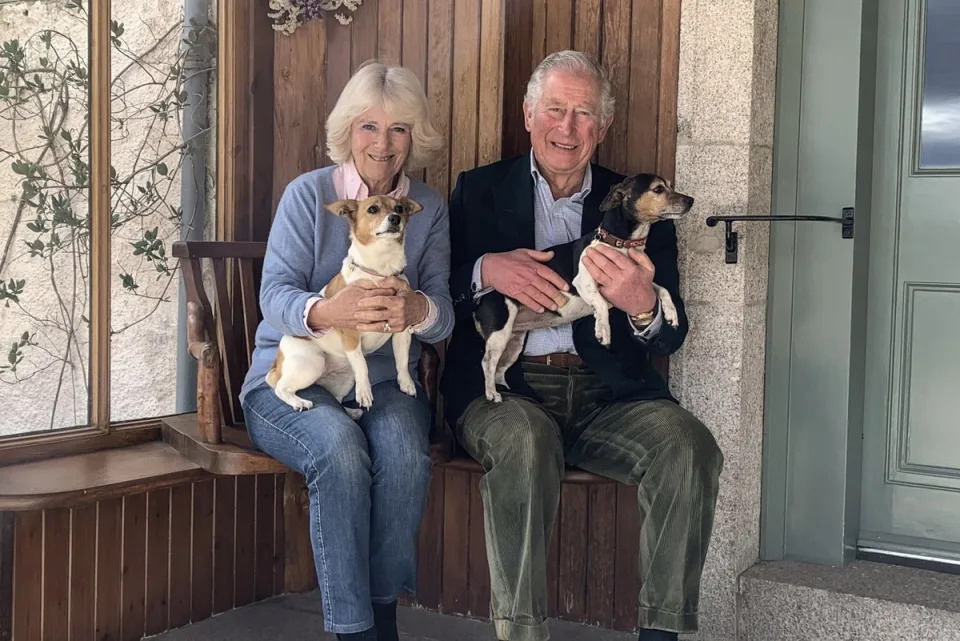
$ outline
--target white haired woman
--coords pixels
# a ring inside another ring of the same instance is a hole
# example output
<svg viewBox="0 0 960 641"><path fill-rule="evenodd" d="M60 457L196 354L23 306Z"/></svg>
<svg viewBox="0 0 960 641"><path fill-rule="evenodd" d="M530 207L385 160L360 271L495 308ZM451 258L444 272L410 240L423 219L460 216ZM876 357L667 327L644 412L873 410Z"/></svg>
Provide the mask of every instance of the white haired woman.
<svg viewBox="0 0 960 641"><path fill-rule="evenodd" d="M333 327L356 327L363 331L402 331L411 326L418 341L437 342L449 337L454 323L448 284L450 255L448 212L443 196L407 174L428 164L444 142L428 119L426 96L414 72L373 62L360 68L348 81L326 123L328 154L337 164L303 174L287 185L269 235L260 296L264 320L258 328L253 362L240 393L250 438L259 448L305 476L309 492L311 536L326 628L342 640L397 641L396 608L398 592L416 590L416 538L427 494L431 468L427 442L432 415L421 389L415 399L399 391L391 342L366 358L376 402L354 422L328 392L316 384L298 393L313 403L312 410L298 412L279 399L265 381L282 334L313 337ZM317 294L339 272L349 244L347 221L324 210L325 205L345 198L360 199L375 195L408 196L423 206L404 231L409 285L395 278L372 290L355 283L328 300ZM415 340L409 358L414 380L420 348Z"/></svg>

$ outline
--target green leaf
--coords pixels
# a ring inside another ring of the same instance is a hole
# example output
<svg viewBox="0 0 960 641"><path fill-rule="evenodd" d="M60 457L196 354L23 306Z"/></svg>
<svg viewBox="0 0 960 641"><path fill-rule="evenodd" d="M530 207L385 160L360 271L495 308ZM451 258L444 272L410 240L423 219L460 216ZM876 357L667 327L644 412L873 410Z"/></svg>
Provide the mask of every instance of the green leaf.
<svg viewBox="0 0 960 641"><path fill-rule="evenodd" d="M168 168L166 164L162 162L160 162L157 166L157 172L162 176L167 176L168 172Z"/></svg>

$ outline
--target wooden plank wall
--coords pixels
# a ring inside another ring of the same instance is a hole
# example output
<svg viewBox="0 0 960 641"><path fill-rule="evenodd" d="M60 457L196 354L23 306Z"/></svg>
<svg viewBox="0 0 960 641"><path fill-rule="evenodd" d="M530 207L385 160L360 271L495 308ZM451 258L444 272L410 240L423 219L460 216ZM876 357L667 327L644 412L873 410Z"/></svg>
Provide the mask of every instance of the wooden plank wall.
<svg viewBox="0 0 960 641"><path fill-rule="evenodd" d="M0 514L0 578L6 573L3 524L13 531L12 610L0 609L0 630L12 628L12 641L133 641L284 592L284 525L280 509L283 493L283 475L260 475L209 479L69 508ZM12 626L2 626L4 616L12 618Z"/></svg>

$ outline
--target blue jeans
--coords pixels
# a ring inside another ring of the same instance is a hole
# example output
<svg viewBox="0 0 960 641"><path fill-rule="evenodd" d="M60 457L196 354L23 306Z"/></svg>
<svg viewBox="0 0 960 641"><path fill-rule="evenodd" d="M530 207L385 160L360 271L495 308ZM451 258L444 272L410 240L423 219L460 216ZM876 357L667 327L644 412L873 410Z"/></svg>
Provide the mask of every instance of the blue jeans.
<svg viewBox="0 0 960 641"><path fill-rule="evenodd" d="M417 569L417 536L430 481L429 433L431 413L421 388L416 399L401 393L395 380L373 385L374 405L355 423L327 391L315 385L298 393L315 404L312 409L299 413L279 399L266 384L249 392L242 404L250 437L257 447L305 476L309 493L311 538L319 586L322 595L325 630L337 633L354 633L374 627L371 602L384 603L395 601L400 590L415 593Z"/></svg>

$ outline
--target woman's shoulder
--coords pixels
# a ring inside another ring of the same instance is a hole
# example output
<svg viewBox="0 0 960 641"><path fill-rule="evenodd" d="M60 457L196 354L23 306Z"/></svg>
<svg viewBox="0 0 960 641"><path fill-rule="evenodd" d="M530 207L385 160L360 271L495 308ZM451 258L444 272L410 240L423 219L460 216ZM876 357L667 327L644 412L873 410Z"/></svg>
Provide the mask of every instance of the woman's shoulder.
<svg viewBox="0 0 960 641"><path fill-rule="evenodd" d="M323 190L324 186L328 184L333 186L333 175L337 165L333 165L305 172L296 177L288 183L286 189L290 191L301 193L307 192L315 194Z"/></svg>

